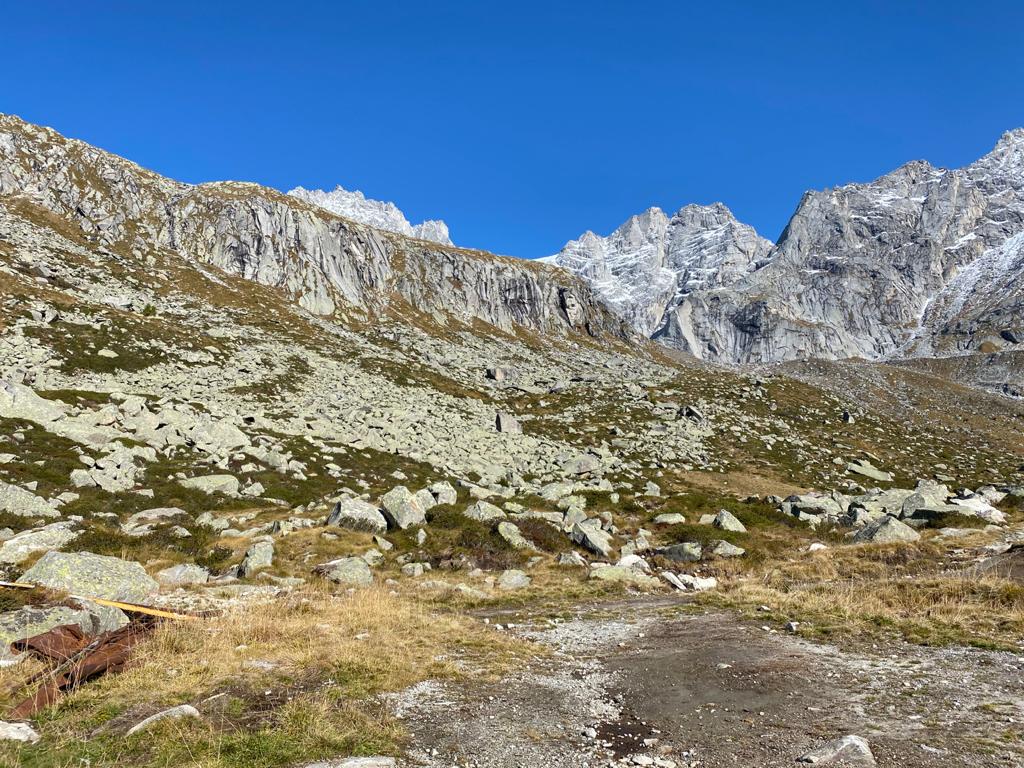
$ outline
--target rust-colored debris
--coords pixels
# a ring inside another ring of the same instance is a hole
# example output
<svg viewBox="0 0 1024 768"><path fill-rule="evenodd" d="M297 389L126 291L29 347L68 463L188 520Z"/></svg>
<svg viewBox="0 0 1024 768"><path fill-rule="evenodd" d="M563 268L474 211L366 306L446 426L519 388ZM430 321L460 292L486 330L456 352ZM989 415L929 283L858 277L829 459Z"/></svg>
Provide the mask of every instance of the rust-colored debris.
<svg viewBox="0 0 1024 768"><path fill-rule="evenodd" d="M118 672L125 666L134 647L155 624L151 619L141 619L119 629L101 634L92 638L87 637L77 625L58 626L42 634L12 643L12 650L29 653L50 664L49 668L34 675L25 684L25 688L42 681L35 694L21 702L11 711L10 716L15 719L27 718L53 703L64 693L74 689L83 683L106 673Z"/></svg>

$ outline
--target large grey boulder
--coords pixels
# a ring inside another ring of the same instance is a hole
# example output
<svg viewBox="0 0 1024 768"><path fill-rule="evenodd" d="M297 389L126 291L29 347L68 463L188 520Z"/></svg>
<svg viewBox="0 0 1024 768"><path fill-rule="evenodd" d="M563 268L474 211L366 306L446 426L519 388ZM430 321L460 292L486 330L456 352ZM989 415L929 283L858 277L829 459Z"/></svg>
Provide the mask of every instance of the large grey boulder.
<svg viewBox="0 0 1024 768"><path fill-rule="evenodd" d="M62 605L47 607L27 606L17 610L0 614L0 663L13 661L17 657L9 648L13 642L44 633L58 626L73 624L79 626L86 635L93 635L115 629L127 623L128 619L120 610L98 605L89 601L80 601L80 607L75 607Z"/></svg>
<svg viewBox="0 0 1024 768"><path fill-rule="evenodd" d="M209 571L204 567L194 564L180 564L163 569L156 574L157 581L163 586L173 587L207 583L210 577Z"/></svg>
<svg viewBox="0 0 1024 768"><path fill-rule="evenodd" d="M272 541L266 540L253 543L247 550L241 563L238 567L238 575L244 578L250 578L260 570L272 565L274 554L274 546Z"/></svg>
<svg viewBox="0 0 1024 768"><path fill-rule="evenodd" d="M229 496L238 496L240 484L237 478L229 474L220 474L188 478L178 482L185 487L202 491L207 494L220 493Z"/></svg>
<svg viewBox="0 0 1024 768"><path fill-rule="evenodd" d="M847 464L847 471L856 474L860 475L879 482L890 482L892 479L892 475L873 466L870 461L863 459L858 459Z"/></svg>
<svg viewBox="0 0 1024 768"><path fill-rule="evenodd" d="M534 544L523 536L518 526L511 522L503 521L498 523L497 532L509 545L518 550L535 550L538 548Z"/></svg>
<svg viewBox="0 0 1024 768"><path fill-rule="evenodd" d="M334 560L316 567L314 572L337 584L357 586L370 586L373 582L373 575L367 562L362 557L347 557Z"/></svg>
<svg viewBox="0 0 1024 768"><path fill-rule="evenodd" d="M664 513L656 516L652 522L657 525L671 525L684 524L686 521L685 516L679 513Z"/></svg>
<svg viewBox="0 0 1024 768"><path fill-rule="evenodd" d="M741 521L737 519L734 515L727 510L722 509L715 516L712 523L713 526L722 530L734 532L745 533L747 530Z"/></svg>
<svg viewBox="0 0 1024 768"><path fill-rule="evenodd" d="M394 528L404 529L426 523L425 511L417 497L404 486L397 486L381 497L380 502L385 517L390 526Z"/></svg>
<svg viewBox="0 0 1024 768"><path fill-rule="evenodd" d="M695 542L685 542L673 545L656 549L656 554L676 562L695 562L700 560L702 555L702 548L700 544Z"/></svg>
<svg viewBox="0 0 1024 768"><path fill-rule="evenodd" d="M625 584L631 586L647 589L657 588L660 584L658 579L644 573L640 570L625 566L618 565L610 566L592 567L589 573L589 579Z"/></svg>
<svg viewBox="0 0 1024 768"><path fill-rule="evenodd" d="M72 530L73 523L68 522L57 522L39 528L21 532L0 544L0 563L16 564L22 562L37 552L54 550L59 549L79 536L80 532Z"/></svg>
<svg viewBox="0 0 1024 768"><path fill-rule="evenodd" d="M532 579L527 574L520 570L510 569L502 572L497 581L497 587L504 591L508 591L515 590L527 587L531 584Z"/></svg>
<svg viewBox="0 0 1024 768"><path fill-rule="evenodd" d="M458 497L456 489L448 481L441 481L431 485L428 490L434 497L437 504L442 505L452 505L457 503Z"/></svg>
<svg viewBox="0 0 1024 768"><path fill-rule="evenodd" d="M121 527L123 532L131 536L143 536L153 532L159 524L171 521L177 518L188 517L188 513L181 508L168 507L164 508L152 508L132 514Z"/></svg>
<svg viewBox="0 0 1024 768"><path fill-rule="evenodd" d="M468 518L482 522L487 522L504 519L507 515L502 509L486 501L480 500L466 508L463 513Z"/></svg>
<svg viewBox="0 0 1024 768"><path fill-rule="evenodd" d="M717 540L710 543L703 551L703 556L714 558L723 558L740 557L745 555L746 550L723 540Z"/></svg>
<svg viewBox="0 0 1024 768"><path fill-rule="evenodd" d="M609 557L612 551L612 535L601 528L601 520L597 518L592 518L576 523L570 529L570 538L573 542L602 557Z"/></svg>
<svg viewBox="0 0 1024 768"><path fill-rule="evenodd" d="M334 525L351 530L364 531L376 534L384 534L387 529L387 520L377 507L367 502L357 499L345 499L339 501L335 504L325 522L329 526Z"/></svg>
<svg viewBox="0 0 1024 768"><path fill-rule="evenodd" d="M35 584L89 598L95 597L126 602L142 602L158 590L159 585L146 572L141 564L114 557L98 555L86 552L70 553L52 551L47 553L34 565L21 576L18 582Z"/></svg>
<svg viewBox="0 0 1024 768"><path fill-rule="evenodd" d="M860 543L868 542L877 543L913 542L920 540L920 534L909 526L892 516L886 516L880 520L863 528L854 537L854 541Z"/></svg>
<svg viewBox="0 0 1024 768"><path fill-rule="evenodd" d="M510 414L502 412L498 412L495 421L495 425L498 432L517 434L522 433L522 427L516 418Z"/></svg>
<svg viewBox="0 0 1024 768"><path fill-rule="evenodd" d="M0 481L0 511L24 517L59 517L59 512L47 503L44 499L21 487Z"/></svg>

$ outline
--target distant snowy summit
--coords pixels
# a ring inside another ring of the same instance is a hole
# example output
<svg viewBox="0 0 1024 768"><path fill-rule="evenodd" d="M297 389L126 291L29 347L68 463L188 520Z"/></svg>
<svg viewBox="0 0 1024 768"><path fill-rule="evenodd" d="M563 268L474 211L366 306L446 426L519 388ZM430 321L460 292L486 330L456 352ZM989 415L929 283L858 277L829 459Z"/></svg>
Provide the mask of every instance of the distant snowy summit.
<svg viewBox="0 0 1024 768"><path fill-rule="evenodd" d="M856 183L804 194L778 243L773 244L736 219L723 204L686 206L670 217L656 207L632 217L606 238L589 231L546 260L585 279L610 308L647 336L703 359L732 363L752 363L821 358L888 358L912 356L949 356L978 351L1024 350L1024 128L1004 134L990 154L963 168L948 170L915 160L869 183Z"/></svg>
<svg viewBox="0 0 1024 768"><path fill-rule="evenodd" d="M288 194L316 205L344 217L376 228L447 245L454 245L450 238L448 228L443 220L427 220L415 225L411 224L400 209L394 203L367 199L361 191L348 191L338 185L333 191L308 190L300 186L290 190Z"/></svg>

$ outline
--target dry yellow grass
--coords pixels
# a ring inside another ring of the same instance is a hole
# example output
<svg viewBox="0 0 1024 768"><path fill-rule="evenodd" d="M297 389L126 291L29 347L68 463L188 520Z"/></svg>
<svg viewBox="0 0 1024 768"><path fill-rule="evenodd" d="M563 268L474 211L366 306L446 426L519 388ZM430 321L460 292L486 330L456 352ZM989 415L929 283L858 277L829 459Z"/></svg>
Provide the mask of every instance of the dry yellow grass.
<svg viewBox="0 0 1024 768"><path fill-rule="evenodd" d="M212 619L163 624L138 648L128 669L87 684L37 718L43 741L36 747L0 746L0 763L42 767L77 765L84 759L95 768L111 765L156 766L186 765L216 768L290 765L295 761L339 755L397 751L402 732L373 697L430 678L499 675L514 659L531 653L531 647L464 617L432 611L429 606L376 589L359 590L350 595L310 589L274 601L242 605ZM204 720L167 724L125 740L124 729L154 712L183 702L199 707ZM16 668L0 673L6 679L23 674Z"/></svg>
<svg viewBox="0 0 1024 768"><path fill-rule="evenodd" d="M722 590L701 597L701 601L752 612L763 606L770 608L769 619L800 621L800 630L804 635L842 640L883 633L894 634L912 642L937 645L960 644L1015 650L1024 648L1024 586L1007 578L945 569L944 548L937 543L921 542L913 545L843 546L784 560L764 561L756 570L744 572L730 563L720 573Z"/></svg>

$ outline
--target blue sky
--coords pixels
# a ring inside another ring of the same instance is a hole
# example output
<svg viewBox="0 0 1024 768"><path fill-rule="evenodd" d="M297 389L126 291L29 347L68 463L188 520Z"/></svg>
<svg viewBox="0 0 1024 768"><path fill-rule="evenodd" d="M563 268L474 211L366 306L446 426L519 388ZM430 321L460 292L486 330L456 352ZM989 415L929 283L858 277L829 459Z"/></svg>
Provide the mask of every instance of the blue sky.
<svg viewBox="0 0 1024 768"><path fill-rule="evenodd" d="M303 2L35 2L6 4L3 13L0 110L55 128L184 181L246 179L279 188L343 186L396 202L412 220L445 218L457 243L527 257L546 255L589 228L605 235L629 216L654 204L671 211L689 202L723 201L768 238L777 238L804 190L872 179L913 158L955 167L988 152L1003 131L1024 124L1024 4L1017 2L657 2Z"/></svg>

